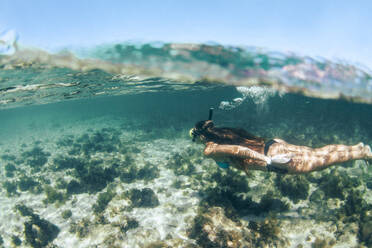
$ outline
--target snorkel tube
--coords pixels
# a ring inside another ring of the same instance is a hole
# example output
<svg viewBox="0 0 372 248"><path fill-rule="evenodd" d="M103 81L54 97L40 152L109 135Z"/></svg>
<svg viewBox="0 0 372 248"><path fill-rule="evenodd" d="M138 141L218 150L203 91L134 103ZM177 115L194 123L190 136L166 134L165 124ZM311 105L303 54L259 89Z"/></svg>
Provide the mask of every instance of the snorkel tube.
<svg viewBox="0 0 372 248"><path fill-rule="evenodd" d="M195 140L198 134L195 129L196 128L192 128L191 130L190 128L189 135L192 139L193 142L195 142ZM209 110L209 115L208 120L212 120L213 114L213 110L215 109L211 107Z"/></svg>
<svg viewBox="0 0 372 248"><path fill-rule="evenodd" d="M214 108L210 108L209 111L209 115L208 120L212 120L213 114L213 112Z"/></svg>

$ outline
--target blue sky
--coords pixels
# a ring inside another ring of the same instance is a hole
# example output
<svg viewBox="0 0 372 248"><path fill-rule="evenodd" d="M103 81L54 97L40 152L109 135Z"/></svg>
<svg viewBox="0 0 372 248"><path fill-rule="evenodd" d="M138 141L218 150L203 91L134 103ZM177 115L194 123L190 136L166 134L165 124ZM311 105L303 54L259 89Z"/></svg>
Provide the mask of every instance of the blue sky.
<svg viewBox="0 0 372 248"><path fill-rule="evenodd" d="M0 0L0 30L14 29L20 34L20 43L49 49L57 47L72 45L93 45L102 43L135 40L139 41L204 42L212 41L223 44L230 45L256 46L278 51L292 51L304 55L318 56L334 59L340 59L356 63L360 63L372 68L372 60L370 56L372 49L372 14L367 10L372 9L372 1L342 0L313 0L309 1L279 0L264 1L260 0L232 0L228 1L210 0L166 0L162 1L140 0L133 1L63 0L22 0Z"/></svg>

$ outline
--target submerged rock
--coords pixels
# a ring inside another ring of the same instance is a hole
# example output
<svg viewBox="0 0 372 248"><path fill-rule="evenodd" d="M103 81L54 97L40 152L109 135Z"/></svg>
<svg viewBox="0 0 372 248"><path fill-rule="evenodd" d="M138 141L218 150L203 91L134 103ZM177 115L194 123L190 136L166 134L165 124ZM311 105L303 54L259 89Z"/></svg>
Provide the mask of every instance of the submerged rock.
<svg viewBox="0 0 372 248"><path fill-rule="evenodd" d="M25 159L27 164L32 167L34 171L38 171L40 170L42 166L46 164L48 160L48 158L51 154L47 152L44 152L42 148L37 146L32 149L32 150L22 153L22 157Z"/></svg>
<svg viewBox="0 0 372 248"><path fill-rule="evenodd" d="M371 247L372 245L372 220L369 221L361 224L359 234L360 239L367 247Z"/></svg>
<svg viewBox="0 0 372 248"><path fill-rule="evenodd" d="M119 138L120 132L114 129L104 128L99 131L94 132L92 135L85 134L78 138L73 145L72 153L81 153L84 155L89 157L91 155L98 152L105 152L109 153L114 152L118 150L117 146L121 144Z"/></svg>
<svg viewBox="0 0 372 248"><path fill-rule="evenodd" d="M104 192L99 194L97 201L93 206L92 208L94 213L97 214L102 213L105 209L108 204L116 194L112 191L110 190L108 190Z"/></svg>
<svg viewBox="0 0 372 248"><path fill-rule="evenodd" d="M66 201L67 197L66 195L59 191L58 191L52 187L47 185L47 186L44 187L44 192L45 190L46 198L42 201L47 204L54 203L63 203Z"/></svg>
<svg viewBox="0 0 372 248"><path fill-rule="evenodd" d="M289 204L279 198L280 195L275 195L273 191L269 191L264 196L263 194L259 202L254 201L248 194L251 190L248 186L247 177L246 175L242 175L237 172L232 170L225 173L217 172L212 174L210 180L215 183L210 184L210 186L199 192L204 198L200 205L201 207L206 208L217 206L224 208L226 216L234 220L242 216L249 215L258 215L265 214L269 212L280 212L289 210Z"/></svg>
<svg viewBox="0 0 372 248"><path fill-rule="evenodd" d="M80 179L81 184L85 190L86 191L90 193L94 193L100 191L106 187L108 183L113 181L113 179L117 176L116 172L114 168L102 168L99 162L97 163L90 164L88 168L86 168L78 173L78 176Z"/></svg>
<svg viewBox="0 0 372 248"><path fill-rule="evenodd" d="M70 210L67 210L63 211L61 215L63 219L69 219L72 215L72 211Z"/></svg>
<svg viewBox="0 0 372 248"><path fill-rule="evenodd" d="M132 189L129 193L129 197L132 203L132 206L135 207L151 208L159 206L159 202L158 198L152 189L148 188L145 188L141 190L136 189Z"/></svg>
<svg viewBox="0 0 372 248"><path fill-rule="evenodd" d="M324 239L317 237L313 243L312 244L312 248L324 248L333 247L335 242L335 240L333 239Z"/></svg>
<svg viewBox="0 0 372 248"><path fill-rule="evenodd" d="M109 182L112 182L117 175L115 168L111 167L106 168L102 168L104 162L100 160L95 160L89 161L87 160L70 158L66 157L67 158L60 158L54 161L54 168L58 170L63 169L72 168L74 169L72 174L76 177L77 180L72 180L66 185L68 194L77 194L86 192L91 193L95 193L105 188Z"/></svg>
<svg viewBox="0 0 372 248"><path fill-rule="evenodd" d="M130 166L124 169L125 170L120 171L120 178L121 182L127 183L131 183L136 180L137 176L137 170L135 166Z"/></svg>
<svg viewBox="0 0 372 248"><path fill-rule="evenodd" d="M30 216L32 217L34 215L33 210L25 205L21 204L17 204L19 205L16 205L15 209L20 212L21 215L24 216Z"/></svg>
<svg viewBox="0 0 372 248"><path fill-rule="evenodd" d="M129 164L129 166L124 167L119 170L120 176L120 180L125 183L131 183L137 180L143 180L147 182L159 177L160 175L160 171L158 167L152 164L148 163L145 166L139 169L134 165L133 164Z"/></svg>
<svg viewBox="0 0 372 248"><path fill-rule="evenodd" d="M18 186L19 190L24 191L29 191L33 193L39 193L40 191L40 184L39 182L34 180L30 177L26 176L22 176L18 181Z"/></svg>
<svg viewBox="0 0 372 248"><path fill-rule="evenodd" d="M147 163L144 167L138 170L136 177L137 179L142 180L149 181L154 179L160 176L160 171L156 166L149 163Z"/></svg>
<svg viewBox="0 0 372 248"><path fill-rule="evenodd" d="M91 224L92 224L88 219L84 218L83 219L76 223L75 222L71 223L69 230L70 233L74 233L80 238L86 237L89 233Z"/></svg>
<svg viewBox="0 0 372 248"><path fill-rule="evenodd" d="M283 195L289 197L294 203L298 203L300 200L304 200L307 199L308 195L309 187L309 183L304 176L294 175L277 175L275 182L276 185L282 194Z"/></svg>
<svg viewBox="0 0 372 248"><path fill-rule="evenodd" d="M67 193L68 195L75 194L83 193L84 192L83 188L79 182L75 180L71 180L67 185L66 187Z"/></svg>
<svg viewBox="0 0 372 248"><path fill-rule="evenodd" d="M171 157L170 157L167 164L166 163L166 167L172 170L177 176L182 175L186 175L191 176L195 171L195 167L190 160L190 158L191 156L187 154L182 154L176 153Z"/></svg>
<svg viewBox="0 0 372 248"><path fill-rule="evenodd" d="M4 181L2 185L5 190L8 197L13 196L18 194L17 190L17 186L16 182L12 181Z"/></svg>
<svg viewBox="0 0 372 248"><path fill-rule="evenodd" d="M16 160L16 156L8 154L5 154L1 156L1 159L7 161L15 161Z"/></svg>
<svg viewBox="0 0 372 248"><path fill-rule="evenodd" d="M86 162L82 159L73 157L61 156L59 156L53 160L53 165L52 169L55 171L57 171L74 168L81 168L85 166L86 166Z"/></svg>
<svg viewBox="0 0 372 248"><path fill-rule="evenodd" d="M270 213L277 212L284 212L289 210L289 204L275 197L273 192L272 191L268 191L261 199L257 209L256 214L267 213L272 212Z"/></svg>
<svg viewBox="0 0 372 248"><path fill-rule="evenodd" d="M348 195L342 207L338 209L337 216L343 222L349 224L357 224L359 229L358 236L359 242L366 245L368 247L372 247L372 227L371 229L372 223L372 204L368 204L364 198L363 200L363 193L358 190L351 190L347 193Z"/></svg>
<svg viewBox="0 0 372 248"><path fill-rule="evenodd" d="M24 231L27 243L28 243L33 247L44 247L49 243L56 238L59 232L59 228L53 224L43 219L37 218L32 218L31 221L25 222L24 225L25 229Z"/></svg>
<svg viewBox="0 0 372 248"><path fill-rule="evenodd" d="M244 245L249 245L249 239L251 236L249 232L246 228L242 227L240 223L237 223L229 219L225 215L224 210L220 207L214 207L203 213L199 213L195 218L192 224L192 227L187 231L189 238L194 239L199 246L204 247L217 247L215 248L224 247L244 247Z"/></svg>
<svg viewBox="0 0 372 248"><path fill-rule="evenodd" d="M366 184L366 185L368 189L372 189L372 181L368 181Z"/></svg>
<svg viewBox="0 0 372 248"><path fill-rule="evenodd" d="M281 234L280 223L276 218L269 217L261 221L250 221L248 226L239 220L234 221L226 217L224 209L220 207L213 207L203 212L199 212L192 223L192 227L187 231L189 238L196 240L196 243L201 247L214 247L218 248L227 247L285 247L288 245L286 239Z"/></svg>
<svg viewBox="0 0 372 248"><path fill-rule="evenodd" d="M138 226L139 228L139 222L134 218L128 216L124 216L122 217L121 217L119 222L113 223L114 228L115 227L119 227L119 228L122 233L126 233L128 230L137 228Z"/></svg>
<svg viewBox="0 0 372 248"><path fill-rule="evenodd" d="M24 205L17 205L16 208L22 216L29 217L30 219L24 223L24 233L26 241L30 246L38 248L46 246L58 236L60 230L57 226L35 214L32 209Z"/></svg>
<svg viewBox="0 0 372 248"><path fill-rule="evenodd" d="M325 194L326 199L331 198L338 198L342 200L346 199L345 198L345 193L350 189L358 187L361 183L360 179L356 178L351 178L349 177L351 176L344 172L340 172L335 169L334 169L328 174L327 174L320 178L319 187Z"/></svg>
<svg viewBox="0 0 372 248"><path fill-rule="evenodd" d="M17 236L16 235L12 235L11 238L11 244L16 247L20 246L22 243L21 239Z"/></svg>
<svg viewBox="0 0 372 248"><path fill-rule="evenodd" d="M5 173L6 177L13 177L14 175L15 170L16 172L16 167L13 165L15 164L9 163L6 165L5 166Z"/></svg>
<svg viewBox="0 0 372 248"><path fill-rule="evenodd" d="M318 189L317 189L310 195L309 200L311 202L317 204L322 204L324 202L325 194L322 190Z"/></svg>
<svg viewBox="0 0 372 248"><path fill-rule="evenodd" d="M280 224L278 220L269 216L262 221L252 221L249 223L249 227L252 232L253 232L254 236L253 240L254 247L262 247L267 245L270 247L284 247L288 246L286 239L281 236Z"/></svg>

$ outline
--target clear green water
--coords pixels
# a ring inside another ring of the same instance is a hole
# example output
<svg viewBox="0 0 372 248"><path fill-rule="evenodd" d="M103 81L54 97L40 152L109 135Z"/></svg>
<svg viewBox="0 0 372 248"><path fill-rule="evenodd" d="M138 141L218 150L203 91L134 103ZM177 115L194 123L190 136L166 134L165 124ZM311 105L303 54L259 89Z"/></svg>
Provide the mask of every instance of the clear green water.
<svg viewBox="0 0 372 248"><path fill-rule="evenodd" d="M296 81L295 86L303 85L318 97L309 97L287 91L274 91L275 85L265 79L265 88L237 88L227 83L228 75L221 72L215 65L228 68L236 83L242 78L238 66L263 70L268 74L285 64L271 65L263 62L252 64L236 56L245 52L221 53L218 61L210 54L208 66L219 72L220 83L200 81L203 68L195 60L204 61L208 53L201 49L188 55L189 61L182 56L172 60L172 66L165 72L153 71L153 64L165 68L170 55L168 49L159 50L142 47L141 53L152 55L147 57L127 48L114 47L80 51L82 56L99 58L105 62L115 62L104 70L100 69L83 71L53 64L23 62L3 57L0 72L0 102L0 184L0 246L43 247L48 245L52 247L235 247L349 247L360 245L371 246L372 176L371 166L364 161L357 161L335 166L323 171L301 176L259 172L254 171L248 175L239 171L221 169L211 160L202 156L203 145L192 143L187 132L197 121L206 119L210 106L215 108L214 121L217 126L241 127L256 135L268 138L278 137L294 144L316 147L334 143L354 144L361 142L372 145L372 105L337 99L326 99L322 91L329 87L344 92L353 85L350 95L355 101L366 102L370 100L368 74L363 74L365 85L349 83L336 89L330 80L325 80L326 87L313 90L314 81ZM119 73L112 68L119 65L121 71L127 64L143 66L140 74ZM176 72L178 77L153 77L161 75L169 75L170 71ZM281 58L288 64L296 64L300 61ZM116 50L115 57L108 51ZM185 70L185 65L196 70ZM229 64L236 65L234 72Z"/></svg>

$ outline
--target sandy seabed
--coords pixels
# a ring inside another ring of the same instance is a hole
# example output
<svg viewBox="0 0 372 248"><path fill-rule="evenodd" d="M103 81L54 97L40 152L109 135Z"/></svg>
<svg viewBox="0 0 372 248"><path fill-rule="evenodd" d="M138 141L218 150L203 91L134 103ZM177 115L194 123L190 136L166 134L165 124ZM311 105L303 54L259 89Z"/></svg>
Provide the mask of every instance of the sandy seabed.
<svg viewBox="0 0 372 248"><path fill-rule="evenodd" d="M132 247L234 247L357 247L360 241L361 232L371 232L356 219L344 221L359 210L344 210L349 194L326 197L328 189L318 190L320 178L336 171L341 175L347 174L351 180L365 174L368 166L362 161L356 161L352 165L329 169L307 178L307 194L298 199L283 189L280 183L285 183L290 190L298 184L286 183L293 179L283 178L271 173L253 172L248 176L234 169L226 170L218 168L212 160L203 158L201 145L192 143L187 136L187 130L173 130L163 131L145 129L140 123L118 118L104 117L68 123L50 123L43 126L28 124L26 128L3 139L0 148L0 180L3 185L0 192L0 247ZM364 204L372 204L372 192L363 181L357 184L344 183L341 178L336 184L346 187L353 187L363 193ZM55 233L49 233L41 223L55 227ZM30 208L32 213L21 211L20 206ZM31 179L21 185L25 178ZM368 215L372 211L363 209Z"/></svg>

